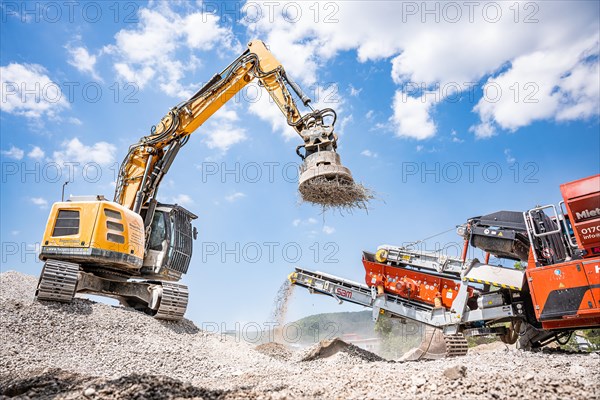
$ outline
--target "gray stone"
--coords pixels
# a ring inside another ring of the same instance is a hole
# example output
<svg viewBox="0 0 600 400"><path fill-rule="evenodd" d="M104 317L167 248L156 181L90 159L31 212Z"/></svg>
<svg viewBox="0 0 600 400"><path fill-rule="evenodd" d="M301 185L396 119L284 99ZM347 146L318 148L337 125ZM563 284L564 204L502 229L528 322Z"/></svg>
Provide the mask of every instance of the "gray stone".
<svg viewBox="0 0 600 400"><path fill-rule="evenodd" d="M455 366L447 368L443 371L443 375L447 377L449 379L454 380L464 378L466 375L467 368L465 366L459 365L461 366Z"/></svg>
<svg viewBox="0 0 600 400"><path fill-rule="evenodd" d="M352 351L340 351L327 357L301 362L304 352L291 349L275 349L282 357L262 353L256 349L256 343L246 343L231 337L202 331L190 321L166 322L133 310L115 307L77 297L71 304L33 302L37 277L14 272L0 273L0 394L11 384L24 388L23 398L81 399L89 388L96 391L88 399L141 398L252 398L256 399L287 398L309 399L316 398L406 398L414 395L414 399L445 400L449 397L465 399L490 398L548 399L553 398L596 398L600 392L600 372L598 355L528 352L489 348L485 351L451 359L395 363L377 360ZM37 381L45 385L30 385Z"/></svg>

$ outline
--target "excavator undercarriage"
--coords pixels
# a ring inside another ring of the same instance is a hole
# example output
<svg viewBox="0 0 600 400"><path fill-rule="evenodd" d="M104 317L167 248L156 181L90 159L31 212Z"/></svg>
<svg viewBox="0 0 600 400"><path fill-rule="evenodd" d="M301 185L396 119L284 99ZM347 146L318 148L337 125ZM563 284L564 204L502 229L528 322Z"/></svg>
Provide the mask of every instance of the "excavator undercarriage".
<svg viewBox="0 0 600 400"><path fill-rule="evenodd" d="M99 295L115 298L124 306L133 308L151 315L158 319L173 320L178 320L182 318L187 307L188 299L188 288L184 285L161 281L129 281L125 278L118 280L116 276L106 278L79 270L80 266L77 264L48 259L43 268L36 293L36 299L44 301L69 302L73 299L76 293Z"/></svg>
<svg viewBox="0 0 600 400"><path fill-rule="evenodd" d="M185 285L162 281L133 281L117 273L112 274L105 272L99 275L89 272L84 272L79 264L55 260L47 260L42 270L35 296L37 300L63 302L71 302L76 293L98 295L115 298L124 306L133 308L151 315L158 319L173 320L178 320L182 318L187 307L188 299L188 290Z"/></svg>

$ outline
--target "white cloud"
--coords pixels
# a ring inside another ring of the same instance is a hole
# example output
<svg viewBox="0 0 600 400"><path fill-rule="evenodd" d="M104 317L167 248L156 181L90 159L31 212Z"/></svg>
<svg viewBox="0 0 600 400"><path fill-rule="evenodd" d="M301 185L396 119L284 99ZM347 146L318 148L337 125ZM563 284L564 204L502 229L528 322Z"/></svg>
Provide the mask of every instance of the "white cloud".
<svg viewBox="0 0 600 400"><path fill-rule="evenodd" d="M230 203L232 203L245 197L247 195L241 192L236 192L230 195L226 196L225 195L225 200Z"/></svg>
<svg viewBox="0 0 600 400"><path fill-rule="evenodd" d="M20 233L20 231L16 230L12 230L11 233L12 236L18 236Z"/></svg>
<svg viewBox="0 0 600 400"><path fill-rule="evenodd" d="M236 127L231 124L224 123L219 126L211 126L206 128L206 139L204 140L207 146L211 149L218 149L223 152L226 152L230 147L247 139L247 137L244 129Z"/></svg>
<svg viewBox="0 0 600 400"><path fill-rule="evenodd" d="M374 110L370 110L366 113L365 117L368 119L371 119L372 118L374 114Z"/></svg>
<svg viewBox="0 0 600 400"><path fill-rule="evenodd" d="M469 131L474 133L477 138L480 139L489 138L494 136L497 134L496 129L492 123L488 122L482 122L482 123L469 127Z"/></svg>
<svg viewBox="0 0 600 400"><path fill-rule="evenodd" d="M391 129L389 124L385 123L377 122L373 127L368 130L371 131L388 131Z"/></svg>
<svg viewBox="0 0 600 400"><path fill-rule="evenodd" d="M3 150L2 149L1 154L9 158L12 158L17 160L21 160L24 156L24 151L21 149L14 146L10 146L12 147L8 150Z"/></svg>
<svg viewBox="0 0 600 400"><path fill-rule="evenodd" d="M311 104L314 109L332 108L341 115L341 112L343 108L344 102L337 83L335 82L330 82L325 84L317 84L306 87L304 89L313 101Z"/></svg>
<svg viewBox="0 0 600 400"><path fill-rule="evenodd" d="M193 199L188 195L186 194L178 194L172 198L172 202L175 204L181 205L182 206L186 206L190 205L194 203Z"/></svg>
<svg viewBox="0 0 600 400"><path fill-rule="evenodd" d="M116 147L112 144L103 141L95 143L91 146L85 145L77 138L73 138L73 139L65 141L61 144L61 150L53 152L53 160L59 164L63 164L66 162L77 162L82 164L94 162L102 166L111 165L115 160Z"/></svg>
<svg viewBox="0 0 600 400"><path fill-rule="evenodd" d="M356 97L359 96L362 91L362 88L356 89L351 83L349 86L349 90L350 96Z"/></svg>
<svg viewBox="0 0 600 400"><path fill-rule="evenodd" d="M219 25L219 16L214 14L197 12L186 16L182 20L182 30L184 34L187 45L191 48L206 51L211 50L218 45L223 45L230 49L236 47L236 40L230 29Z"/></svg>
<svg viewBox="0 0 600 400"><path fill-rule="evenodd" d="M133 28L120 30L115 36L115 44L104 47L103 51L115 56L114 68L121 79L135 83L142 89L149 83L156 81L161 90L169 96L178 97L190 97L194 88L185 87L181 82L186 71L194 71L199 64L199 60L193 53L199 51L206 51L216 48L220 51L239 50L239 45L230 28L221 26L217 15L198 12L185 14L174 11L169 3L163 2L152 8L143 8L139 10L139 21ZM186 59L177 52L182 49L187 51Z"/></svg>
<svg viewBox="0 0 600 400"><path fill-rule="evenodd" d="M45 152L38 146L34 146L32 150L27 154L29 158L31 158L39 161L43 159L45 155Z"/></svg>
<svg viewBox="0 0 600 400"><path fill-rule="evenodd" d="M308 40L298 43L298 40L303 40L304 32L298 34L287 29L286 22L282 20L277 16L271 29L264 19L269 19L264 16L259 20L260 28L256 30L257 25L253 24L249 25L250 36L262 38L265 43L269 45L271 51L277 59L284 67L287 73L292 79L305 85L309 85L314 84L317 80L317 74L318 62L315 56L315 43ZM268 10L265 6L261 10ZM273 32L267 34L267 31Z"/></svg>
<svg viewBox="0 0 600 400"><path fill-rule="evenodd" d="M354 122L353 114L349 114L349 115L344 116L341 121L339 127L339 129L336 129L336 133L340 135L344 133L345 133L347 126L353 122Z"/></svg>
<svg viewBox="0 0 600 400"><path fill-rule="evenodd" d="M0 109L10 114L19 115L34 119L38 119L44 116L55 118L62 109L70 108L58 84L54 83L47 75L47 71L43 66L36 64L26 64L10 63L9 65L0 67L0 75L1 79L0 96L2 100L0 103Z"/></svg>
<svg viewBox="0 0 600 400"><path fill-rule="evenodd" d="M452 129L451 132L451 138L452 142L457 143L463 143L464 141L464 140L459 138L456 130Z"/></svg>
<svg viewBox="0 0 600 400"><path fill-rule="evenodd" d="M240 119L236 110L226 105L220 108L209 120L202 128L204 135L203 141L209 149L216 149L221 153L217 156L220 156L227 152L232 146L247 140L246 130L234 124Z"/></svg>
<svg viewBox="0 0 600 400"><path fill-rule="evenodd" d="M484 86L484 96L473 109L481 117L481 122L473 130L477 137L490 137L495 131L496 126L512 132L535 121L549 119L559 121L588 118L599 114L600 104L600 72L598 60L599 55L597 38L590 38L555 49L540 51L516 58L508 70L495 77L489 78Z"/></svg>
<svg viewBox="0 0 600 400"><path fill-rule="evenodd" d="M511 149L508 149L508 148L504 150L504 154L506 158L506 162L509 164L514 164L516 161L516 159L513 155L512 157Z"/></svg>
<svg viewBox="0 0 600 400"><path fill-rule="evenodd" d="M322 9L325 3L294 3L302 8L302 17L292 22L284 12L274 12L274 18L247 18L258 21L248 24L248 33L252 36L262 37L293 77L305 83L315 83L318 69L341 52L355 50L359 61L391 59L391 79L399 85L409 82L422 83L427 91L437 84L444 88L454 83L463 90L524 57L528 57L540 52L561 52L580 41L599 36L597 3L583 1L561 2L536 2L533 10L522 3L503 2L455 3L453 7L459 7L460 17L445 13L446 6L443 2L423 3L371 1L368 8L359 2L336 2L328 16L330 24L323 21L324 15L315 23L314 7ZM545 119L567 120L589 116L596 104L597 70L581 64L560 71L571 75L562 78L560 96L569 98L568 105L533 116L528 120ZM394 116L391 120L400 136L420 139L433 136L436 132L432 112L447 93L441 92L436 99L419 105L413 103L410 112L403 113L398 107L397 96L394 97ZM492 130L484 125L477 130L484 136L492 134ZM550 61L546 67L559 70L560 61L554 65ZM498 7L501 17L497 21L493 18ZM436 12L427 14L426 9L437 9L437 22ZM416 8L414 14L408 11L407 6ZM269 5L263 3L262 10L270 10ZM410 115L412 110L418 113L417 118ZM511 126L525 126L518 123ZM490 111L492 119L495 113Z"/></svg>
<svg viewBox="0 0 600 400"><path fill-rule="evenodd" d="M79 126L83 124L81 120L75 117L70 117L68 120L68 122L74 125L75 125Z"/></svg>
<svg viewBox="0 0 600 400"><path fill-rule="evenodd" d="M335 228L325 225L324 225L322 229L323 233L330 235L334 233L335 232Z"/></svg>
<svg viewBox="0 0 600 400"><path fill-rule="evenodd" d="M180 17L170 10L166 13L161 10L152 10L148 8L139 9L139 22L131 29L123 29L115 34L116 49L126 60L132 63L142 63L152 60L158 60L173 52L177 46L177 39L180 34L178 29L173 29L171 23ZM107 50L111 51L114 49L110 48Z"/></svg>
<svg viewBox="0 0 600 400"><path fill-rule="evenodd" d="M288 126L283 115L277 106L270 97L265 89L259 86L256 81L248 84L244 90L250 100L249 103L248 109L251 113L256 115L261 119L270 123L273 131L280 131L284 136L293 137L295 134L291 127Z"/></svg>
<svg viewBox="0 0 600 400"><path fill-rule="evenodd" d="M222 106L214 116L218 118L228 122L232 122L239 121L239 117L237 113L234 109L231 109L226 106Z"/></svg>
<svg viewBox="0 0 600 400"><path fill-rule="evenodd" d="M391 118L395 126L395 134L400 137L413 138L419 140L427 139L434 136L436 132L436 127L431 117L430 111L435 102L429 98L419 98L408 96L399 89L394 96L393 109L393 115Z"/></svg>
<svg viewBox="0 0 600 400"><path fill-rule="evenodd" d="M295 130L287 124L286 118L279 108L274 102L266 90L258 85L257 81L249 83L244 90L245 90L250 101L248 107L249 112L257 116L262 120L268 122L271 126L273 132L278 132L287 140L289 140L297 137L297 134Z"/></svg>
<svg viewBox="0 0 600 400"><path fill-rule="evenodd" d="M142 88L153 78L155 74L155 70L148 66L143 66L136 69L132 67L125 63L121 63L117 62L114 65L117 75L127 82L135 84Z"/></svg>
<svg viewBox="0 0 600 400"><path fill-rule="evenodd" d="M309 217L309 218L305 220L301 219L294 219L292 222L293 227L306 226L314 225L318 223L318 220L312 217Z"/></svg>
<svg viewBox="0 0 600 400"><path fill-rule="evenodd" d="M41 197L33 197L29 199L33 204L39 206L40 209L46 209L48 206L48 201L45 199Z"/></svg>
<svg viewBox="0 0 600 400"><path fill-rule="evenodd" d="M95 69L97 58L95 55L90 54L86 48L82 46L72 47L67 44L66 48L69 54L69 59L67 60L70 65L74 66L77 70L90 76L95 80L102 81Z"/></svg>
<svg viewBox="0 0 600 400"><path fill-rule="evenodd" d="M378 158L378 154L368 149L364 149L360 154L366 157Z"/></svg>

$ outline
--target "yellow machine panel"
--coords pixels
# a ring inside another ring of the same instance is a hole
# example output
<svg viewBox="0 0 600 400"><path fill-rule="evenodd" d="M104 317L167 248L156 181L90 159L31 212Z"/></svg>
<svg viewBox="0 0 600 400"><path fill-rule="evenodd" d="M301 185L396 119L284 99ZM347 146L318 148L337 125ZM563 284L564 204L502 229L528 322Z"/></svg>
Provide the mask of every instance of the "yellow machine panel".
<svg viewBox="0 0 600 400"><path fill-rule="evenodd" d="M42 253L44 248L61 247L73 249L71 253L76 255L78 247L80 249L89 248L92 237L94 225L100 204L100 202L57 202L53 204L46 226L42 243Z"/></svg>
<svg viewBox="0 0 600 400"><path fill-rule="evenodd" d="M116 203L107 201L71 201L67 202L58 202L53 205L46 227L41 248L40 259L45 260L49 258L80 263L87 265L98 265L117 266L131 270L136 270L141 267L144 253L144 230L141 216Z"/></svg>

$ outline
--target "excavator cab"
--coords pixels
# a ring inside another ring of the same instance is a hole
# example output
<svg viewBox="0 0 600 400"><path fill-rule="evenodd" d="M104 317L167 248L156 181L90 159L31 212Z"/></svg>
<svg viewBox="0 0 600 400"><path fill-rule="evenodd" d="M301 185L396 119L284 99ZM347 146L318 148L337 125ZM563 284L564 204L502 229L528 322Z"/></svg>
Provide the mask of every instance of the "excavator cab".
<svg viewBox="0 0 600 400"><path fill-rule="evenodd" d="M154 210L151 220L147 217L149 208L142 209L142 217L151 222L146 230L147 234L146 250L141 272L141 276L177 281L187 272L192 257L192 242L197 236L197 231L191 222L198 217L179 205L174 205L158 203Z"/></svg>

